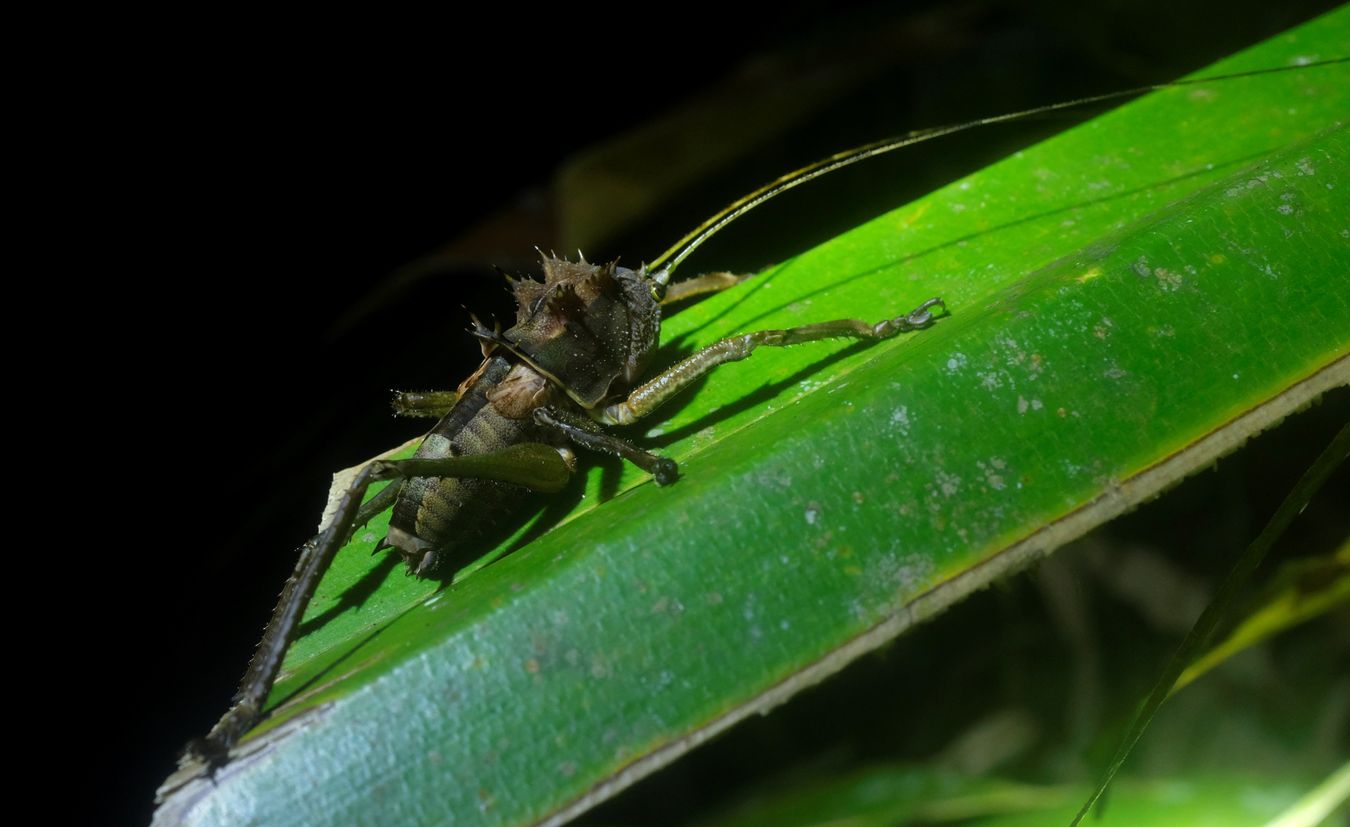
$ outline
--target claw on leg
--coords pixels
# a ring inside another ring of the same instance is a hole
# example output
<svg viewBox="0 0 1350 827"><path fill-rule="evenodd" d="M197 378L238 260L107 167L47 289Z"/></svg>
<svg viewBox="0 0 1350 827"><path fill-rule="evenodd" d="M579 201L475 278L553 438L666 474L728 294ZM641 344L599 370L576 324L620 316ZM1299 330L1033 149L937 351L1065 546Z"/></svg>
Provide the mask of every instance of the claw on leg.
<svg viewBox="0 0 1350 827"><path fill-rule="evenodd" d="M905 321L911 326L920 327L927 325L933 321L935 314L930 312L930 308L939 307L944 315L947 311L943 298L935 297L924 302L904 317Z"/></svg>

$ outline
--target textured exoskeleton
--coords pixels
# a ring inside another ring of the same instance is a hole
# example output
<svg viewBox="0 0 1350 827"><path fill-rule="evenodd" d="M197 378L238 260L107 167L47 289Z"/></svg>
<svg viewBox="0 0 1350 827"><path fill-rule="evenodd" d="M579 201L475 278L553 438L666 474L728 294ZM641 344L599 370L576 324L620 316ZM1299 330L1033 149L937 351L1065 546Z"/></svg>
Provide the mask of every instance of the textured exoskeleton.
<svg viewBox="0 0 1350 827"><path fill-rule="evenodd" d="M516 324L501 334L476 324L475 334L484 341L485 361L458 389L458 401L425 438L415 455L420 458L443 458L487 453L522 443L541 443L565 450L573 436L569 433L605 400L625 395L646 369L659 337L662 282L616 264L596 265L547 257L543 259L544 282L526 279L511 282L518 304ZM441 476L406 479L393 509L386 545L396 547L413 572L423 576L438 572L462 544L473 541L487 528L512 512L527 491L523 486L501 481ZM675 463L653 457L648 463L662 484L674 481Z"/></svg>

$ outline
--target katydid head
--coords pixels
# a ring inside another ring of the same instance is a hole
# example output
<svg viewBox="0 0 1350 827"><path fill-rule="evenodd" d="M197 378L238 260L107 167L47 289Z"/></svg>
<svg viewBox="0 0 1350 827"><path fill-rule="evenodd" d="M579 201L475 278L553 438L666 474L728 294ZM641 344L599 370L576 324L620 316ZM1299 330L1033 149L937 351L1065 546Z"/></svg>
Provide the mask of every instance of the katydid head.
<svg viewBox="0 0 1350 827"><path fill-rule="evenodd" d="M583 407L592 408L606 399L631 387L642 375L659 340L661 302L669 274L663 270L649 276L644 268L635 271L612 263L594 264L543 256L544 282L528 279L512 280L512 290L518 302L516 325L497 336L480 329L474 333L516 353L555 382Z"/></svg>

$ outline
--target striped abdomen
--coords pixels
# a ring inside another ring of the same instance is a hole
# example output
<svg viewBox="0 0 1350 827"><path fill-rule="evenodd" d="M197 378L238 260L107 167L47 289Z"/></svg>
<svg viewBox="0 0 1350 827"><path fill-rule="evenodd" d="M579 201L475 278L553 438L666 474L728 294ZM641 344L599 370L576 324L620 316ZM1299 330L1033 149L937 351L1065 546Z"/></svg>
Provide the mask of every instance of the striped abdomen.
<svg viewBox="0 0 1350 827"><path fill-rule="evenodd" d="M472 544L519 512L518 508L529 489L509 483L478 479L419 477L406 480L394 506L386 543L398 549L412 572L422 577L435 573L451 559L456 550ZM459 388L461 396L449 413L431 430L415 454L420 459L488 453L524 442L557 443L557 437L533 423L532 410L550 402L553 396L551 384L531 368L494 354Z"/></svg>

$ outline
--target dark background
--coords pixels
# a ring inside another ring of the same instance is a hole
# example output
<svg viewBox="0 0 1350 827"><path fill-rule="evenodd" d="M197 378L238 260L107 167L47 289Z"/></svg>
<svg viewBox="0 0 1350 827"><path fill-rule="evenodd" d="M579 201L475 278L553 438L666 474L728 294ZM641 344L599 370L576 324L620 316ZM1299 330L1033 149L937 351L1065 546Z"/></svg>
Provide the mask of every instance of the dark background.
<svg viewBox="0 0 1350 827"><path fill-rule="evenodd" d="M300 544L316 524L332 473L417 434L419 425L387 416L388 389L454 387L478 361L463 305L483 314L512 312L493 264L522 273L539 247L560 245L549 179L572 154L722 89L780 89L863 52L880 67L794 129L762 138L759 150L675 194L656 217L585 249L588 258L648 259L731 197L820 155L890 134L1178 76L1316 15L1333 4L1210 3L1024 4L981 0L963 3L785 3L765 13L706 3L530 10L488 4L473 10L475 22L381 15L378 19L235 10L212 19L119 21L134 31L91 69L96 102L80 127L95 140L91 213L107 251L89 277L99 340L94 379L118 424L117 460L131 472L114 479L108 530L120 552L92 557L84 579L108 605L94 613L88 648L110 680L99 688L98 745L108 745L109 814L145 822L154 792L186 738L203 733L225 708ZM947 181L1064 125L1056 120L954 141L824 185L837 194L782 198L772 218L733 229L686 268L755 268L790 255L903 201Z"/></svg>

